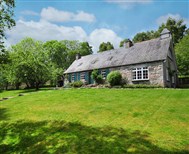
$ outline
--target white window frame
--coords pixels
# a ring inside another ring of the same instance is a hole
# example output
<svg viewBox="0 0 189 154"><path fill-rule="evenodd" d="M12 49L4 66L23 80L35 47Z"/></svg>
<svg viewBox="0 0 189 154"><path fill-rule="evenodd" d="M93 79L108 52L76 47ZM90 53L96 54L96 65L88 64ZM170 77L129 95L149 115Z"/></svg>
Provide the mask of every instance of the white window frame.
<svg viewBox="0 0 189 154"><path fill-rule="evenodd" d="M132 71L132 81L140 81L149 80L149 68L147 67L136 67L138 68L134 68ZM144 71L147 71L148 75L148 77L146 78L144 78L143 74L144 76ZM138 78L138 72L141 71L141 79ZM136 79L133 78L133 74L135 73L136 77Z"/></svg>
<svg viewBox="0 0 189 154"><path fill-rule="evenodd" d="M104 80L106 77L106 70L101 70L101 74Z"/></svg>
<svg viewBox="0 0 189 154"><path fill-rule="evenodd" d="M73 83L75 80L75 75L76 74L72 73L71 80Z"/></svg>
<svg viewBox="0 0 189 154"><path fill-rule="evenodd" d="M83 73L80 73L80 80L85 80L85 72L81 72Z"/></svg>

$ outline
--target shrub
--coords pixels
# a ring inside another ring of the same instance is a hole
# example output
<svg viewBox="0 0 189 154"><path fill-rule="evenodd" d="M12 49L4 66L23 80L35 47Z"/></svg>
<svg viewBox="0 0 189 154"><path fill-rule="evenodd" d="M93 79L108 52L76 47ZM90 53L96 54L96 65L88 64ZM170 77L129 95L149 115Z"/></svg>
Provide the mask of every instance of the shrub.
<svg viewBox="0 0 189 154"><path fill-rule="evenodd" d="M76 81L69 84L71 85L69 86L77 88L82 86L83 84L83 82L81 81Z"/></svg>
<svg viewBox="0 0 189 154"><path fill-rule="evenodd" d="M155 85L145 84L134 84L132 85L124 85L123 88L163 88L159 85Z"/></svg>
<svg viewBox="0 0 189 154"><path fill-rule="evenodd" d="M117 85L121 85L122 77L121 73L118 71L113 71L109 73L107 77L107 80L111 86Z"/></svg>
<svg viewBox="0 0 189 154"><path fill-rule="evenodd" d="M98 70L93 70L91 76L96 83L98 84L102 84L103 83L103 79L102 75L98 73Z"/></svg>

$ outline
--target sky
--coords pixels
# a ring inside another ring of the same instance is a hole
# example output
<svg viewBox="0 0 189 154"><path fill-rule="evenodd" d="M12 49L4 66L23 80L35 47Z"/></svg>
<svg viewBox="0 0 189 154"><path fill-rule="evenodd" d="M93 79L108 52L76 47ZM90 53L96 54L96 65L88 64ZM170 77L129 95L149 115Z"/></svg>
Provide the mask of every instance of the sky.
<svg viewBox="0 0 189 154"><path fill-rule="evenodd" d="M132 39L136 33L151 30L157 30L158 26L165 22L170 17L176 19L176 20L183 19L185 24L189 27L189 0L16 0L15 14L14 18L16 22L16 26L10 30L5 31L7 39L6 44L8 46L15 44L26 37L31 37L37 40L45 41L52 40L71 40L88 41L93 48L94 53L98 50L100 43L109 41L113 44L115 48L118 48L120 41L126 38Z"/></svg>

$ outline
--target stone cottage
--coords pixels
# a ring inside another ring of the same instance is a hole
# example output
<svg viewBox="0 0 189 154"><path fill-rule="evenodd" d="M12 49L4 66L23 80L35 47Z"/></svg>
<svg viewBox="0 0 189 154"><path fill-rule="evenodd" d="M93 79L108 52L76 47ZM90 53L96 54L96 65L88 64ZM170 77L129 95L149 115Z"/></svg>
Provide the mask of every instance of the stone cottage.
<svg viewBox="0 0 189 154"><path fill-rule="evenodd" d="M98 69L103 76L105 80L109 72L117 70L120 71L123 77L127 78L129 84L147 84L158 85L164 87L175 87L177 84L177 68L174 50L173 51L173 46L172 37L170 31L165 29L161 32L161 36L158 38L133 44L130 40L124 44L124 47L107 51L100 53L80 57L80 55L76 55L76 59L71 65L65 72L64 74L67 74L69 83L80 80L89 84L95 83L91 77L91 74L94 69Z"/></svg>

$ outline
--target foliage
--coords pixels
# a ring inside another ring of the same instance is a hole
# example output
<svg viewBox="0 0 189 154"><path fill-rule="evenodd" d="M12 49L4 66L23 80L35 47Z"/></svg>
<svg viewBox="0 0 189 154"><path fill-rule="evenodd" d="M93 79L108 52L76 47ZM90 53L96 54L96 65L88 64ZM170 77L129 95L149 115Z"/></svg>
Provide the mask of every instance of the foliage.
<svg viewBox="0 0 189 154"><path fill-rule="evenodd" d="M16 86L18 90L20 83L26 83L27 87L30 88L35 86L37 90L39 86L45 84L46 81L50 80L51 85L57 85L58 81L62 80L62 74L70 65L75 59L75 55L79 52L81 56L92 54L92 48L87 42L71 41L67 40L59 41L53 40L43 43L39 41L34 40L31 38L27 38L22 40L22 41L11 47L11 51L5 51L3 55L0 56L1 63L0 68L2 75L0 78L0 89L6 89L10 85Z"/></svg>
<svg viewBox="0 0 189 154"><path fill-rule="evenodd" d="M176 43L177 43L182 39L185 34L187 34L186 24L184 24L182 19L177 21L177 20L171 18L167 18L169 19L165 22L167 23L162 23L161 27L160 25L157 31L150 31L138 33L134 36L133 40L136 44L136 42L140 42L148 40L159 37L160 35L160 34L164 28L167 28L171 33L173 38L173 42Z"/></svg>
<svg viewBox="0 0 189 154"><path fill-rule="evenodd" d="M76 54L78 53L82 56L88 55L93 53L92 48L88 43L89 42L82 42L76 41L62 40L64 41L60 41L66 48L67 54L65 66L66 69L72 64L75 59Z"/></svg>
<svg viewBox="0 0 189 154"><path fill-rule="evenodd" d="M146 32L142 32L138 33L134 36L133 40L135 43L144 41L159 37L160 35L161 34L157 31L148 31Z"/></svg>
<svg viewBox="0 0 189 154"><path fill-rule="evenodd" d="M98 70L93 70L91 74L92 79L98 84L102 84L103 82L103 78L101 74L100 75Z"/></svg>
<svg viewBox="0 0 189 154"><path fill-rule="evenodd" d="M112 45L110 42L104 43L105 42L101 43L99 47L99 51L97 52L101 52L109 50L114 49L113 43Z"/></svg>
<svg viewBox="0 0 189 154"><path fill-rule="evenodd" d="M5 37L5 30L8 29L6 28L11 29L11 27L15 26L15 22L13 18L11 18L15 15L14 14L13 8L15 7L15 3L14 0L1 0L0 3L0 57L1 57L2 52L4 49L3 40Z"/></svg>
<svg viewBox="0 0 189 154"><path fill-rule="evenodd" d="M41 84L43 84L50 79L51 73L52 71L51 62L46 51L47 50L44 50L42 42L34 40L31 38L26 38L19 43L14 46L12 46L12 50L11 54L12 62L15 66L15 73L17 77L17 78L21 78L21 81L24 82L29 86L27 87L36 87L37 90Z"/></svg>
<svg viewBox="0 0 189 154"><path fill-rule="evenodd" d="M180 42L175 45L175 49L177 64L180 77L181 76L185 76L189 75L189 34L184 37L183 38Z"/></svg>
<svg viewBox="0 0 189 154"><path fill-rule="evenodd" d="M109 73L107 77L107 81L109 82L111 86L120 85L122 80L122 76L120 72L118 71L113 71Z"/></svg>
<svg viewBox="0 0 189 154"><path fill-rule="evenodd" d="M179 42L184 36L187 29L186 24L185 25L183 19L177 21L177 20L171 18L167 18L169 19L159 27L158 31L160 32L165 28L166 28L171 32L173 39L173 41L175 44Z"/></svg>
<svg viewBox="0 0 189 154"><path fill-rule="evenodd" d="M60 68L65 69L65 65L67 56L67 51L66 51L67 49L65 45L60 42L56 40L50 40L52 41L48 41L43 44L45 45L43 45L46 50L47 50L49 58L50 58L52 63L54 64L56 68Z"/></svg>
<svg viewBox="0 0 189 154"><path fill-rule="evenodd" d="M83 82L81 81L76 81L69 84L71 85L69 86L73 87L78 88L82 86L83 84Z"/></svg>
<svg viewBox="0 0 189 154"><path fill-rule="evenodd" d="M187 137L189 134L188 129L189 123L188 119L189 99L189 90L185 89L176 90L172 89L85 89L47 90L38 92L34 92L27 90L5 91L1 92L0 97L16 96L1 103L0 110L0 153L86 153L128 153L128 151L132 151L131 153L180 153L188 153L188 147L189 141ZM17 95L21 92L24 96L19 97Z"/></svg>
<svg viewBox="0 0 189 154"><path fill-rule="evenodd" d="M123 85L123 88L163 88L161 86L157 85L143 84L133 84L131 85Z"/></svg>
<svg viewBox="0 0 189 154"><path fill-rule="evenodd" d="M126 43L131 40L127 39L125 39L121 41L119 47L123 47L124 43Z"/></svg>

